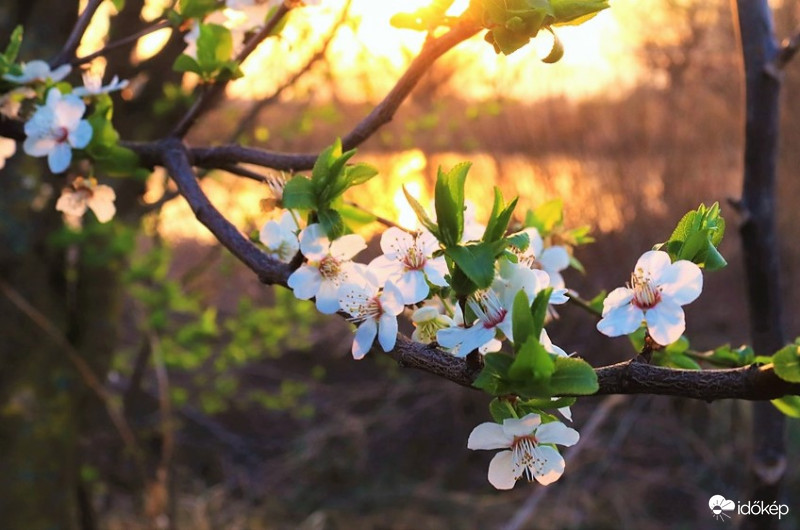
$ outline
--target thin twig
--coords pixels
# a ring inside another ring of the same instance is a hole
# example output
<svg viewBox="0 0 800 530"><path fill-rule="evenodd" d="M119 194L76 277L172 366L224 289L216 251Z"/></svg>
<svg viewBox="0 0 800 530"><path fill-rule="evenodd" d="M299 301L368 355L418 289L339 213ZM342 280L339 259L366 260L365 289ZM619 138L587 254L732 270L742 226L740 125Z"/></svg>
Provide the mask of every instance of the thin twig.
<svg viewBox="0 0 800 530"><path fill-rule="evenodd" d="M89 0L86 7L79 16L61 51L51 62L50 67L56 67L68 63L74 58L74 55L82 39L84 34L96 12L103 0Z"/></svg>
<svg viewBox="0 0 800 530"><path fill-rule="evenodd" d="M262 110L277 101L284 91L295 84L300 78L310 71L313 65L324 58L337 31L344 23L349 13L352 0L348 0L342 9L339 17L332 27L324 41L322 46L311 56L307 62L283 83L269 96L254 103L241 120L235 130L230 136L230 141L235 142L240 136L251 128Z"/></svg>
<svg viewBox="0 0 800 530"><path fill-rule="evenodd" d="M100 49L85 56L71 60L71 66L78 66L87 63L100 56L104 55L110 51L126 45L132 44L142 37L164 28L170 27L170 23L167 19L159 20L137 32L133 34L109 43Z"/></svg>
<svg viewBox="0 0 800 530"><path fill-rule="evenodd" d="M596 317L602 317L602 311L597 310L590 302L582 298L574 291L568 289L567 296L569 302L583 309L592 315Z"/></svg>
<svg viewBox="0 0 800 530"><path fill-rule="evenodd" d="M32 320L54 342L63 349L68 359L74 366L84 382L104 405L112 422L126 446L136 460L142 479L146 476L143 457L136 441L135 435L111 395L91 368L58 328L43 314L31 304L16 290L4 280L0 278L0 290L18 309Z"/></svg>
<svg viewBox="0 0 800 530"><path fill-rule="evenodd" d="M200 94L194 103L172 131L171 136L181 138L186 134L200 116L212 107L223 93L229 81L225 79L216 82L206 87ZM240 64L255 50L262 41L269 37L291 8L286 3L282 3L270 19L261 30L249 39L241 51L234 60Z"/></svg>

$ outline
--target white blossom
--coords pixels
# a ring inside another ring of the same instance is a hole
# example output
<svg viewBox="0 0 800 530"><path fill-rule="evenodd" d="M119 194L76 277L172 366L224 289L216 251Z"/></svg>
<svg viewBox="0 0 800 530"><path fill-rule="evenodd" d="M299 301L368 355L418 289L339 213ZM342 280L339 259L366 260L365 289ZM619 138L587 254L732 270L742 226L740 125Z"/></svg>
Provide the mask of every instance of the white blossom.
<svg viewBox="0 0 800 530"><path fill-rule="evenodd" d="M279 221L269 220L262 228L260 232L260 241L266 248L268 254L286 263L290 262L299 250L300 246L297 233L300 230L294 217L290 211L284 211Z"/></svg>
<svg viewBox="0 0 800 530"><path fill-rule="evenodd" d="M668 254L662 251L647 251L639 258L629 284L614 290L604 299L602 318L596 326L599 331L609 336L618 336L632 333L637 330L643 321L647 324L648 333L657 344L668 345L678 340L685 330L685 316L682 306L694 301L702 291L703 280L701 271L697 265L684 259L672 263Z"/></svg>
<svg viewBox="0 0 800 530"><path fill-rule="evenodd" d="M69 187L64 188L56 204L56 210L61 211L66 215L78 218L82 217L88 208L93 211L100 222L104 223L112 219L116 211L114 203L115 193L113 189L106 185L98 185L94 178L86 179L78 176Z"/></svg>
<svg viewBox="0 0 800 530"><path fill-rule="evenodd" d="M69 64L61 65L52 71L47 62L40 60L35 60L23 65L21 75L6 74L2 77L6 80L22 85L45 82L49 80L53 82L58 82L65 78L71 71L71 67Z"/></svg>
<svg viewBox="0 0 800 530"><path fill-rule="evenodd" d="M308 226L301 231L299 239L301 252L308 259L307 263L298 268L288 279L287 283L298 299L307 300L316 296L316 308L324 314L332 314L339 310L338 291L340 286L348 280L356 281L360 274L357 266L350 259L366 247L366 243L361 235L353 234L343 236L331 242L320 225L315 223Z"/></svg>
<svg viewBox="0 0 800 530"><path fill-rule="evenodd" d="M500 452L494 456L489 466L488 477L490 483L497 489L505 490L513 488L517 480L524 476L530 481L535 480L543 485L547 485L559 479L565 468L564 460L554 445L572 446L579 441L579 432L557 421L542 424L540 415L532 413L520 419L510 418L504 420L502 425L492 422L487 422L477 426L470 435L467 447L474 450L508 449Z"/></svg>
<svg viewBox="0 0 800 530"><path fill-rule="evenodd" d="M437 307L427 305L415 310L412 315L412 321L415 328L412 334L412 340L419 343L428 344L436 340L436 335L439 330L453 326L453 319L441 313Z"/></svg>
<svg viewBox="0 0 800 530"><path fill-rule="evenodd" d="M73 94L80 97L94 96L124 89L129 84L129 80L119 80L118 76L114 76L107 86L102 86L102 76L86 71L82 77L84 83L84 87L78 87L73 90Z"/></svg>
<svg viewBox="0 0 800 530"><path fill-rule="evenodd" d="M375 277L367 272L363 277L364 281L360 283L347 283L341 286L338 295L338 302L341 309L350 315L349 321L358 324L351 350L353 357L358 360L363 358L369 351L377 335L379 343L384 351L389 351L395 347L398 328L397 317L404 309L401 292L391 281L387 282L381 290Z"/></svg>
<svg viewBox="0 0 800 530"><path fill-rule="evenodd" d="M413 304L424 300L430 292L428 281L436 286L445 287L447 283L444 277L448 270L444 256L432 257L433 252L439 249L438 241L428 232L418 232L413 235L396 227L391 227L382 234L380 243L383 254L372 261L368 267L379 279L382 283L389 280L393 281L403 294L405 304Z"/></svg>
<svg viewBox="0 0 800 530"><path fill-rule="evenodd" d="M92 136L92 129L87 120L82 119L86 106L80 98L71 94L62 96L58 89L52 88L48 93L45 106L38 106L34 114L25 124L24 129L27 137L23 145L24 151L31 156L38 157L47 156L50 169L53 173L60 173L67 169L71 161L73 148L85 148Z"/></svg>
<svg viewBox="0 0 800 530"><path fill-rule="evenodd" d="M530 243L526 250L519 252L518 255L520 262L525 264L532 268L544 270L550 277L550 285L555 289L564 289L565 283L561 271L569 267L570 261L569 253L566 247L559 245L555 245L544 248L544 243L542 238L535 226L522 230L528 237Z"/></svg>

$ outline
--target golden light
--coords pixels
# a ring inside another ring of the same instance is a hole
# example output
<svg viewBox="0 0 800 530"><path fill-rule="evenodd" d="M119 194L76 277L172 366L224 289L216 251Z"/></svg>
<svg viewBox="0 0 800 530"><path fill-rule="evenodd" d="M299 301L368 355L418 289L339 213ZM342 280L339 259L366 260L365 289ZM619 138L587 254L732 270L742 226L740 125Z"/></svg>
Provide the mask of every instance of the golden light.
<svg viewBox="0 0 800 530"><path fill-rule="evenodd" d="M148 59L159 53L167 43L172 32L172 28L163 28L147 35L138 40L134 51L134 60L140 62Z"/></svg>

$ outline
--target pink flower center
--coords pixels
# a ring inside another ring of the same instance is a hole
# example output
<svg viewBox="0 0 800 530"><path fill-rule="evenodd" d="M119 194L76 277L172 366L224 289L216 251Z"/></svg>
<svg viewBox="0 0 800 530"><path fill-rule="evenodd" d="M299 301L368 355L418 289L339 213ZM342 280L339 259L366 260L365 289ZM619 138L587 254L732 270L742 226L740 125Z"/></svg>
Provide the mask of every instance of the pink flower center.
<svg viewBox="0 0 800 530"><path fill-rule="evenodd" d="M65 127L62 126L55 130L55 140L59 143L63 143L67 141L69 134L69 130Z"/></svg>
<svg viewBox="0 0 800 530"><path fill-rule="evenodd" d="M495 292L491 290L475 292L468 301L470 307L479 319L481 324L487 329L494 328L503 322L508 312L502 305Z"/></svg>
<svg viewBox="0 0 800 530"><path fill-rule="evenodd" d="M633 305L643 310L652 308L658 304L661 300L661 291L659 286L653 284L651 278L644 276L641 271L637 273L632 274L631 279L630 287L634 292L632 301Z"/></svg>
<svg viewBox="0 0 800 530"><path fill-rule="evenodd" d="M543 475L546 462L538 453L537 448L539 443L533 432L529 435L523 436L515 436L510 448L512 452L512 466L514 477L519 480L524 474L529 482L534 479L534 474Z"/></svg>
<svg viewBox="0 0 800 530"><path fill-rule="evenodd" d="M426 262L426 259L421 249L414 245L407 249L407 250L401 261L406 270L419 270L423 268Z"/></svg>

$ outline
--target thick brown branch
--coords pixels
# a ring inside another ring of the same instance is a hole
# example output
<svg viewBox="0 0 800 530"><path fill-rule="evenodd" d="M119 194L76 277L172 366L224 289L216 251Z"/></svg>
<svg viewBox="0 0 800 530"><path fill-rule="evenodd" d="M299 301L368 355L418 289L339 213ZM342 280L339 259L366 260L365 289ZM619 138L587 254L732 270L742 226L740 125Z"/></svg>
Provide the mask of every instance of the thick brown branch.
<svg viewBox="0 0 800 530"><path fill-rule="evenodd" d="M200 187L191 166L185 146L178 139L168 139L163 142L163 163L178 187L180 193L190 205L198 220L211 231L218 240L235 256L258 275L263 283L284 285L291 271L287 265L270 258L251 242L214 207Z"/></svg>

